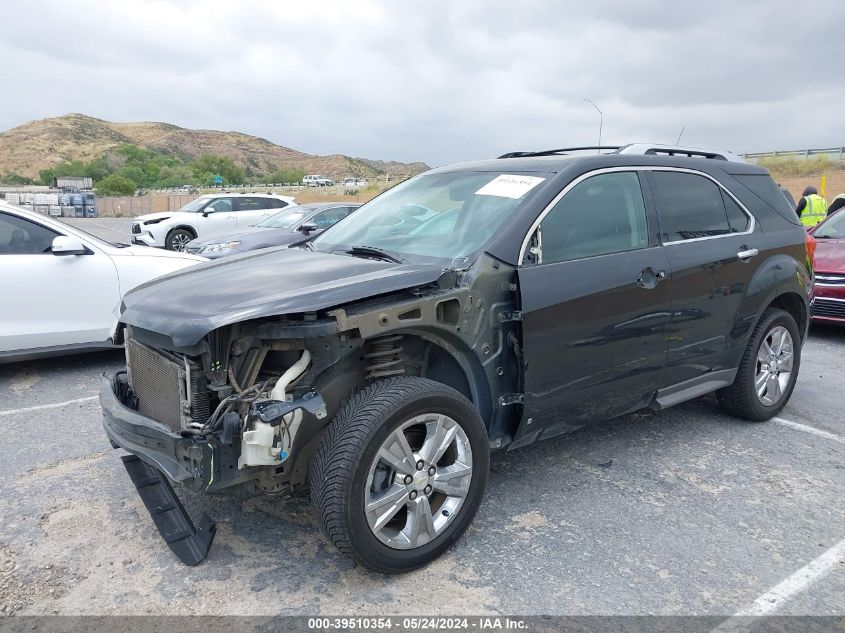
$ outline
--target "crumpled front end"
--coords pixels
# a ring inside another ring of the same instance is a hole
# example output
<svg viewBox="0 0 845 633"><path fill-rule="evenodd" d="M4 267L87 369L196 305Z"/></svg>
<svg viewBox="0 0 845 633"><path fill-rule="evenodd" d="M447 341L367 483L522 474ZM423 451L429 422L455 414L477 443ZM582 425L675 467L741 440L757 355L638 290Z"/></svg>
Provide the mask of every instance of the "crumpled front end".
<svg viewBox="0 0 845 633"><path fill-rule="evenodd" d="M292 461L300 428L313 432L324 425L327 413L323 398L311 388L297 389L290 384L300 379L312 362L308 350L290 350L267 366L258 359L239 369L255 373L248 386L240 387L234 366L218 359L210 349L223 341L206 340L196 354L175 352L139 341L129 327L126 337L127 370L103 378L100 394L105 432L113 446L130 453L121 459L166 542L182 561L192 566L203 559L213 538L214 524L204 516L196 528L171 487L174 482L200 492L209 493L247 482L272 492L289 485ZM234 343L229 332L221 351ZM275 362L288 362L285 372L276 368Z"/></svg>

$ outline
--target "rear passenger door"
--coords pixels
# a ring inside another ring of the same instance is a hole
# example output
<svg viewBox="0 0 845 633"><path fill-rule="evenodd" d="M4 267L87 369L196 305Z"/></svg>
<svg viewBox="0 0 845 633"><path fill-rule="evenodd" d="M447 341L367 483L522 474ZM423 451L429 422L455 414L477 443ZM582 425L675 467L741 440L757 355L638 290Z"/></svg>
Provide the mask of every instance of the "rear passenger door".
<svg viewBox="0 0 845 633"><path fill-rule="evenodd" d="M737 354L747 332L745 320L754 318L754 314L742 315L741 308L750 282L762 259L756 249L761 248L759 234L755 233L753 216L724 188L713 178L702 173L666 169L650 171L649 179L658 216L661 240L667 252L671 271L672 317L667 367L678 383L720 370L730 371L735 368Z"/></svg>
<svg viewBox="0 0 845 633"><path fill-rule="evenodd" d="M235 199L236 208L237 226L239 231L245 230L255 225L278 210L272 207L271 199L263 197L239 197Z"/></svg>
<svg viewBox="0 0 845 633"><path fill-rule="evenodd" d="M664 248L657 243L655 216L647 211L637 171L614 171L588 176L570 188L544 218L532 238L536 255L518 267L525 365L524 418L515 438L516 445L576 428L587 423L645 406L664 382L662 375L666 354L665 333L669 323L671 302L666 281L668 262Z"/></svg>

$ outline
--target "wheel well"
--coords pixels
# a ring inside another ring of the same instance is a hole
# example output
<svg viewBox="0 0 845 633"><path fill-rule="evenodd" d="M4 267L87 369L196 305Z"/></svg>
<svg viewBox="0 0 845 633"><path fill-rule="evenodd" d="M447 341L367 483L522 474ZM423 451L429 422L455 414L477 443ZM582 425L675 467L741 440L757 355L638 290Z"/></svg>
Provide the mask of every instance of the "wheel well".
<svg viewBox="0 0 845 633"><path fill-rule="evenodd" d="M466 373L454 357L443 348L433 343L428 343L426 364L422 369L421 377L445 384L453 388L473 403L475 400Z"/></svg>
<svg viewBox="0 0 845 633"><path fill-rule="evenodd" d="M478 380L474 390L469 382L473 379L456 358L446 347L418 334L402 332L365 340L359 350L348 356L318 379L317 389L327 401L332 403L328 414L333 417L342 403L356 392L367 387L369 381L387 378L398 375L423 377L451 387L466 397L478 410L485 425L489 427L492 417L491 406L484 403L485 393L478 393ZM305 481L310 460L319 443L325 428L322 428L302 446L296 450L297 456L291 470L291 483L297 485ZM378 353L375 357L370 354L380 351L373 346L381 340L395 350L395 354Z"/></svg>
<svg viewBox="0 0 845 633"><path fill-rule="evenodd" d="M191 234L195 238L197 237L197 233L195 229L188 225L180 225L172 228L167 232L168 237L172 232L180 229L185 230Z"/></svg>
<svg viewBox="0 0 845 633"><path fill-rule="evenodd" d="M792 315L798 325L802 340L805 335L806 331L808 317L805 303L797 293L789 292L776 297L768 306L782 309Z"/></svg>

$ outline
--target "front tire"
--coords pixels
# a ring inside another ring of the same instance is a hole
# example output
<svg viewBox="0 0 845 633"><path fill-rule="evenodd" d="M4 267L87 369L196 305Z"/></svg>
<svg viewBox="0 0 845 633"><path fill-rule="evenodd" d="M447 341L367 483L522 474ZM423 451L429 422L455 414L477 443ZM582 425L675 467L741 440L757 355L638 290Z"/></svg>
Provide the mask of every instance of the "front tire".
<svg viewBox="0 0 845 633"><path fill-rule="evenodd" d="M189 230L180 228L169 231L165 240L165 246L167 250L184 252L185 246L192 240L196 238Z"/></svg>
<svg viewBox="0 0 845 633"><path fill-rule="evenodd" d="M417 377L400 377L373 383L347 400L327 429L311 463L309 475L312 504L326 534L340 551L355 558L368 567L383 573L398 573L415 569L437 558L463 534L478 510L486 484L489 467L489 444L485 427L473 405L457 391L441 383Z"/></svg>
<svg viewBox="0 0 845 633"><path fill-rule="evenodd" d="M798 327L792 315L782 309L770 308L764 312L750 338L740 363L734 384L717 392L717 397L721 406L731 414L748 420L760 422L768 420L777 415L788 401L795 386L800 365L801 341Z"/></svg>

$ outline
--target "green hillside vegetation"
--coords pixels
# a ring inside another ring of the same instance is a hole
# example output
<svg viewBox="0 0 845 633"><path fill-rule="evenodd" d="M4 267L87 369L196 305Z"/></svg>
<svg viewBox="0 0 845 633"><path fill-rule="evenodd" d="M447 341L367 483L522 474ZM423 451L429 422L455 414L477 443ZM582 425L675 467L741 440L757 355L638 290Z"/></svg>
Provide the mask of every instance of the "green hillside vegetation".
<svg viewBox="0 0 845 633"><path fill-rule="evenodd" d="M231 159L223 156L202 155L189 162L126 143L89 162L77 160L59 163L49 168L40 170L38 181L11 173L1 179L6 184L14 185L37 184L50 185L55 177L72 176L91 177L94 181L97 192L101 195L126 195L140 188L166 188L187 185L207 186L213 184L214 175L222 176L224 186L259 180L248 173ZM260 180L267 183L288 183L301 181L304 173L298 170L278 169Z"/></svg>

